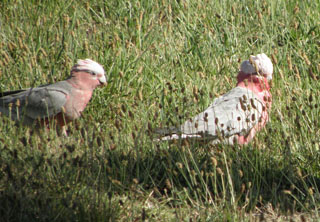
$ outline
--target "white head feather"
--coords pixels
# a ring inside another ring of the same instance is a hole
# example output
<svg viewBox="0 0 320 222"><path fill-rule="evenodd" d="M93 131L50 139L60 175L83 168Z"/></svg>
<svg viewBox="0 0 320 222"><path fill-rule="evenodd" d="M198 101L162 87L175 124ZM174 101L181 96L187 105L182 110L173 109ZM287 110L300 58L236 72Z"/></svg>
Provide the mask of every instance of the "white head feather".
<svg viewBox="0 0 320 222"><path fill-rule="evenodd" d="M98 75L99 74L103 76L99 78L100 82L101 82L105 83L106 81L105 72L102 66L98 63L90 59L87 59L83 60L79 59L75 65L72 68L71 72L76 71L88 71L93 72L93 73Z"/></svg>
<svg viewBox="0 0 320 222"><path fill-rule="evenodd" d="M273 65L270 59L263 53L261 54L256 55L258 56L250 56L250 59L245 61L241 64L240 71L241 71L248 74L258 73L266 76L268 80L271 80L272 78L273 69Z"/></svg>

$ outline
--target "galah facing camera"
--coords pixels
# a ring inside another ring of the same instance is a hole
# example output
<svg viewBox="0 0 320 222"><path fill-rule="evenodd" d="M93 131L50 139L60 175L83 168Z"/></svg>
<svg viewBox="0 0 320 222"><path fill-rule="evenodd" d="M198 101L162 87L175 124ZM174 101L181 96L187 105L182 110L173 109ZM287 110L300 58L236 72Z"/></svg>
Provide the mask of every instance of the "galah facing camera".
<svg viewBox="0 0 320 222"><path fill-rule="evenodd" d="M78 61L72 68L69 78L63 81L58 82L37 87L14 91L4 92L0 92L0 112L5 115L16 121L21 121L27 125L39 124L49 126L51 120L56 121L57 126L61 127L63 134L67 135L64 126L69 122L80 117L83 110L84 110L91 98L95 88L101 85L105 85L107 81L103 67L95 61L88 59Z"/></svg>
<svg viewBox="0 0 320 222"><path fill-rule="evenodd" d="M237 76L237 86L225 94L215 99L209 107L201 113L188 120L183 124L176 128L159 129L155 132L163 136L158 140L170 140L185 139L207 141L213 144L223 143L232 145L236 143L241 145L249 143L253 138L257 132L265 126L269 119L269 113L272 101L272 96L270 92L270 87L268 81L272 79L273 67L271 60L264 54L259 54L256 56L250 56L250 59L243 62L240 67L240 70Z"/></svg>

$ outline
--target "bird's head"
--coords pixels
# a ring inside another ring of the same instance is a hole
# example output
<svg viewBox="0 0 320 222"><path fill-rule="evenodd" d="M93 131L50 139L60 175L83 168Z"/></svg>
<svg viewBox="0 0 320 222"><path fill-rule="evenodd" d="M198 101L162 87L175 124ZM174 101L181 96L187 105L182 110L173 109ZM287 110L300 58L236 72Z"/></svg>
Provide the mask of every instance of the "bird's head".
<svg viewBox="0 0 320 222"><path fill-rule="evenodd" d="M76 64L72 67L71 72L71 73L76 72L83 72L88 73L92 75L92 79L97 80L99 81L101 85L105 85L107 84L107 80L105 76L105 72L102 66L98 63L90 59L87 59L83 60L79 59Z"/></svg>
<svg viewBox="0 0 320 222"><path fill-rule="evenodd" d="M240 71L247 74L254 74L261 75L265 77L269 80L272 80L273 66L272 62L271 62L270 58L263 53L255 56L250 56L249 60L247 60L242 63L240 67Z"/></svg>

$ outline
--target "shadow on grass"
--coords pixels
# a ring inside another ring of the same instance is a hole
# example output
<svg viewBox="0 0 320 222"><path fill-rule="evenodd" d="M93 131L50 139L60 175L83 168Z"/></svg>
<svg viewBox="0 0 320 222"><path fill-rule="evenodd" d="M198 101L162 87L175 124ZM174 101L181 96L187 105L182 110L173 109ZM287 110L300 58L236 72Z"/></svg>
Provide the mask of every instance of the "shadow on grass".
<svg viewBox="0 0 320 222"><path fill-rule="evenodd" d="M195 202L200 205L242 209L249 211L258 207L262 208L271 202L273 207L285 212L290 211L301 211L313 209L317 201L320 179L312 175L305 175L294 161L283 157L274 158L267 150L257 150L250 146L240 149L227 146L215 147L194 144L187 146L151 143L133 147L127 152L117 149L110 149L110 144L100 144L92 141L81 147L65 144L61 145L57 154L51 156L44 150L36 150L26 152L23 143L17 143L15 148L2 147L0 160L1 168L0 214L4 221L28 221L32 220L47 221L75 220L114 221L127 210L121 207L121 201L116 196L126 195L132 201L139 196L145 199L150 195L159 200L167 199L167 203L169 207L193 206Z"/></svg>

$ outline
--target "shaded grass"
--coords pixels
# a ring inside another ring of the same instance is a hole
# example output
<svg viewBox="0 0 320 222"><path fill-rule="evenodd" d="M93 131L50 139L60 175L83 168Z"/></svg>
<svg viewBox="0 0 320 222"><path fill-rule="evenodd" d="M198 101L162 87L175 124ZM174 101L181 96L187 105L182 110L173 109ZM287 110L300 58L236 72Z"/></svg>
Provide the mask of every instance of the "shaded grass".
<svg viewBox="0 0 320 222"><path fill-rule="evenodd" d="M79 220L98 221L131 221L147 219L151 221L201 220L226 221L248 221L262 217L284 219L297 218L304 214L309 219L316 218L319 204L319 92L318 80L319 66L319 1L306 2L284 1L205 1L89 1L44 1L40 3L31 1L2 1L0 5L1 18L0 51L0 87L2 91L35 86L64 79L76 59L90 57L103 65L109 78L109 87L95 91L94 97L80 120L70 125L68 138L57 137L55 131L36 133L31 129L16 126L5 118L1 118L0 139L0 210L3 220L18 221L38 220L43 221ZM173 144L153 142L152 129L160 126L177 125L207 107L215 97L234 87L239 64L251 54L255 54L264 52L272 58L274 63L273 104L270 123L249 146L243 148L197 144Z"/></svg>

